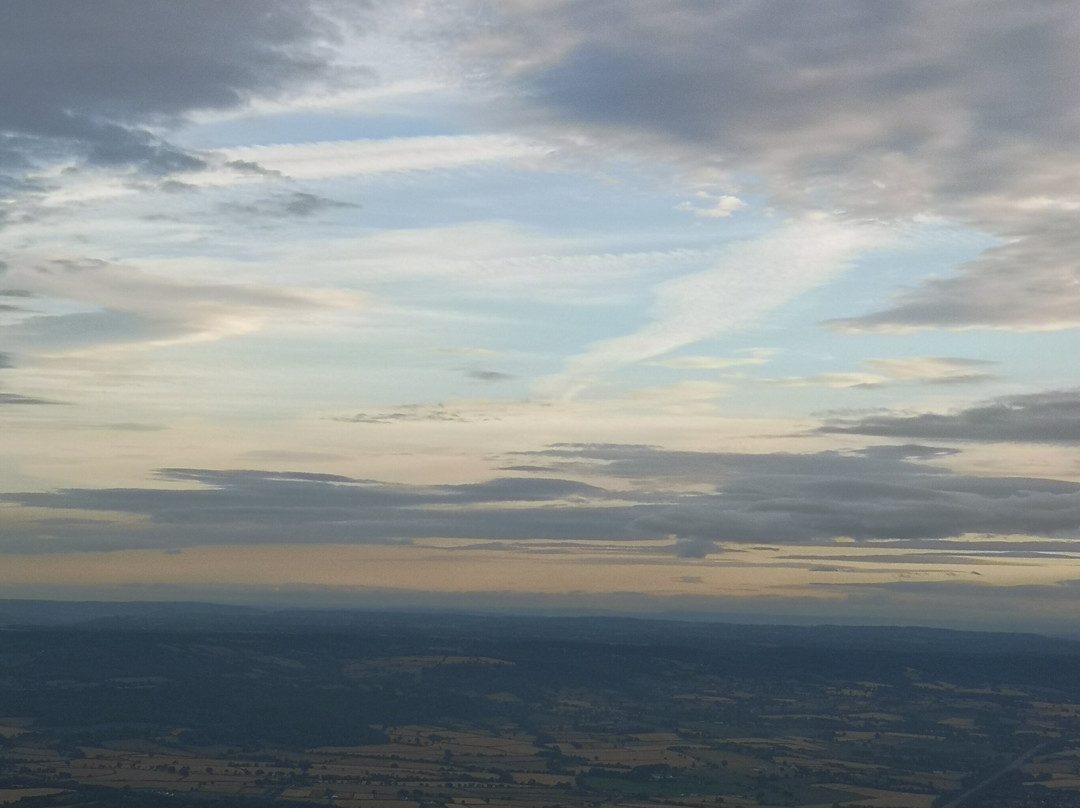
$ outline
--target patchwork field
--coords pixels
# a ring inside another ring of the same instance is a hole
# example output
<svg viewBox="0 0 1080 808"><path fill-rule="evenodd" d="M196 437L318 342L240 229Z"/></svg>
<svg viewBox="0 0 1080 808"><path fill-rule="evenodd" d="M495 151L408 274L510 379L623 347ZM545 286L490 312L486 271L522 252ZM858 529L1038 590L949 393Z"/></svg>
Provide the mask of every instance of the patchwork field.
<svg viewBox="0 0 1080 808"><path fill-rule="evenodd" d="M437 642L425 631L350 635L135 633L14 633L3 639L26 646L0 682L0 804L25 803L26 808L158 808L199 808L300 804L362 808L836 808L935 808L958 798L969 808L1002 798L1048 808L1075 808L1080 799L1080 660L1038 667L1057 678L1026 681L1022 663L981 652L966 662L944 646L940 656L903 654L885 644L872 654L840 645L821 652L798 645L726 641L720 653L690 636L681 646L668 629L648 643L560 636L520 641L515 635L458 637L445 625Z"/></svg>

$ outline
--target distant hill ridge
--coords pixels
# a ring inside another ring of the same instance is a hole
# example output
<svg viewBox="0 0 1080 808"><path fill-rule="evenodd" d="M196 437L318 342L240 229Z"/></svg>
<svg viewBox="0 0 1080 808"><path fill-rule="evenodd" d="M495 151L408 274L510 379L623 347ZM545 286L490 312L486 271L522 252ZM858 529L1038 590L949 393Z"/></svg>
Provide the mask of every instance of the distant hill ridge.
<svg viewBox="0 0 1080 808"><path fill-rule="evenodd" d="M757 624L629 617L562 617L434 612L304 609L282 610L201 602L0 600L0 626L7 629L60 627L93 630L166 630L277 633L312 632L428 634L433 637L512 641L526 637L572 642L693 648L735 644L745 647L902 651L959 654L1028 654L1044 656L1080 656L1080 642L1034 634L982 632L907 626L809 625Z"/></svg>
<svg viewBox="0 0 1080 808"><path fill-rule="evenodd" d="M263 611L252 607L196 602L148 601L112 602L106 601L63 601L20 599L0 600L0 626L23 625L27 626L76 625L103 619L123 617L136 618L256 614Z"/></svg>

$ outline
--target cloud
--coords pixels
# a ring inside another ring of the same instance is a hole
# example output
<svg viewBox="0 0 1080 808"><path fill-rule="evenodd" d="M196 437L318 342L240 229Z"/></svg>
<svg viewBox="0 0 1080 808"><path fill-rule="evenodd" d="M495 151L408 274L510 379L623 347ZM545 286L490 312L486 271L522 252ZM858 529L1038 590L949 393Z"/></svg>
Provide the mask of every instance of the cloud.
<svg viewBox="0 0 1080 808"><path fill-rule="evenodd" d="M855 227L819 217L788 222L777 232L761 240L736 246L726 251L712 268L683 276L658 286L652 320L637 332L594 344L584 353L569 358L560 373L537 384L544 393L570 398L616 369L659 356L710 337L742 328L840 272L861 252L880 245L883 233L868 227Z"/></svg>
<svg viewBox="0 0 1080 808"><path fill-rule="evenodd" d="M873 371L894 381L924 384L961 384L980 383L998 378L986 370L997 365L995 361L948 357L918 356L913 357L867 359L862 363Z"/></svg>
<svg viewBox="0 0 1080 808"><path fill-rule="evenodd" d="M713 540L697 537L677 539L671 550L677 558L691 558L698 559L722 552L722 548Z"/></svg>
<svg viewBox="0 0 1080 808"><path fill-rule="evenodd" d="M481 369L470 369L465 371L466 375L470 378L475 380L487 382L494 382L507 381L516 378L514 375L503 372Z"/></svg>
<svg viewBox="0 0 1080 808"><path fill-rule="evenodd" d="M508 221L471 221L456 225L378 230L355 237L294 243L275 262L283 275L307 264L313 251L319 254L324 275L344 285L362 280L366 289L399 292L403 283L411 283L410 294L424 296L425 291L443 304L448 285L453 294L488 299L507 299L557 303L571 306L604 305L636 299L638 281L664 274L697 270L715 260L716 248L612 252L609 244L589 237L555 235ZM422 286L412 282L419 279L426 281Z"/></svg>
<svg viewBox="0 0 1080 808"><path fill-rule="evenodd" d="M837 0L793 4L780 0L731 4L689 3L678 0L568 0L557 3L508 0L467 43L466 52L504 84L504 120L524 130L541 132L567 150L614 155L637 154L674 165L695 185L720 198L741 194L747 185L788 211L819 210L848 220L897 222L943 217L998 236L1002 242L948 278L931 279L900 293L888 309L832 322L833 327L852 331L945 328L1057 329L1080 326L1080 286L1075 258L1080 249L1074 218L1080 206L1080 83L1080 12L1070 0L1058 0L988 13L977 0L898 0L889 3L854 4Z"/></svg>
<svg viewBox="0 0 1080 808"><path fill-rule="evenodd" d="M822 387L838 389L868 389L879 388L887 384L889 380L881 375L855 372L834 372L805 377L792 377L764 378L757 380L762 383L782 387L798 388L807 387Z"/></svg>
<svg viewBox="0 0 1080 808"><path fill-rule="evenodd" d="M765 363L768 360L760 359L733 358L702 356L689 356L660 360L655 360L645 363L652 366L683 370L724 370L735 367Z"/></svg>
<svg viewBox="0 0 1080 808"><path fill-rule="evenodd" d="M525 160L542 158L548 151L540 145L507 135L445 135L325 142L313 142L264 145L201 153L198 167L173 173L167 178L132 178L129 174L83 168L55 170L39 177L41 187L25 198L38 206L37 214L64 206L131 197L150 191L173 192L248 187L297 181L316 181L347 177L360 178L473 168L484 164L513 162L519 168ZM334 207L356 206L295 189L250 204L253 212L272 212L301 216ZM23 209L21 221L27 221L30 215Z"/></svg>
<svg viewBox="0 0 1080 808"><path fill-rule="evenodd" d="M432 536L506 540L530 538L569 539L588 537L621 538L617 526L632 521L633 506L603 503L615 498L603 489L580 482L550 478L502 478L466 485L410 486L317 473L240 470L164 469L158 474L162 481L198 486L185 488L66 489L62 491L0 495L0 501L38 508L136 516L149 521L133 528L129 520L100 522L97 531L85 526L66 532L52 524L48 530L16 524L0 545L7 552L44 552L188 546L211 544L370 543L397 542ZM43 532L53 537L47 543L37 539Z"/></svg>
<svg viewBox="0 0 1080 808"><path fill-rule="evenodd" d="M633 445L565 445L515 456L528 462L511 468L521 475L459 485L407 485L312 472L192 469L162 469L158 487L65 490L0 494L0 502L36 509L103 514L97 528L68 529L23 518L6 527L0 551L29 552L175 547L211 544L380 543L440 537L512 542L520 540L637 542L668 539L667 554L698 559L724 550L726 544L812 545L846 539L855 544L885 540L917 550L934 549L935 542L978 533L981 543L942 545L956 555L992 557L1014 545L994 537L1020 535L1062 538L1052 550L1073 549L1080 536L1080 484L1044 478L980 477L958 474L927 461L946 459L957 450L917 445L867 447L857 452L750 454L670 451ZM614 479L629 483L609 487L593 481Z"/></svg>
<svg viewBox="0 0 1080 808"><path fill-rule="evenodd" d="M74 0L62 0L47 7L33 0L8 0L0 11L0 67L5 75L21 77L0 87L0 105L5 111L4 129L8 171L22 169L29 163L72 155L100 165L134 165L153 174L198 169L202 159L167 142L158 132L195 111L235 109L257 96L272 96L331 77L334 66L330 47L341 29L329 16L330 5L312 0L236 0L226 3L198 0L177 4L103 0L89 4ZM350 15L365 9L365 2L351 6ZM336 3L334 13L340 15L347 7Z"/></svg>
<svg viewBox="0 0 1080 808"><path fill-rule="evenodd" d="M996 565L1003 559L1035 559L1060 558L1064 555L1071 556L1070 553L1038 551L1024 549L1014 550L1001 549L993 553L990 558L961 545L954 548L956 552L912 552L890 553L856 552L834 555L805 555L793 554L781 556L788 560L818 560L860 563L916 565L952 565L965 566ZM945 547L936 549L952 549Z"/></svg>
<svg viewBox="0 0 1080 808"><path fill-rule="evenodd" d="M696 202L685 202L678 205L675 209L689 212L700 218L726 218L730 216L736 211L746 206L745 202L734 196L728 195L713 195L700 190L695 196Z"/></svg>
<svg viewBox="0 0 1080 808"><path fill-rule="evenodd" d="M922 413L913 415L891 414L878 414L849 418L833 418L817 431L826 434L856 434L911 439L1002 442L1018 442L1080 444L1080 390L1060 390L1002 397L948 414Z"/></svg>
<svg viewBox="0 0 1080 808"><path fill-rule="evenodd" d="M897 384L957 385L982 383L998 378L984 369L998 364L992 361L957 358L923 356L864 360L862 364L872 372L832 372L803 377L761 378L758 382L785 387L813 387L871 389Z"/></svg>
<svg viewBox="0 0 1080 808"><path fill-rule="evenodd" d="M198 283L159 277L130 266L93 259L25 258L7 268L6 276L37 294L88 305L91 309L65 314L42 314L3 329L9 339L34 353L77 353L103 346L134 347L208 341L257 331L273 319L330 309L360 307L364 300L357 294L230 284Z"/></svg>
<svg viewBox="0 0 1080 808"><path fill-rule="evenodd" d="M402 405L396 408L378 411L362 412L347 416L337 416L330 419L341 422L350 423L387 424L402 422L462 422L499 420L498 416L488 413L478 413L462 408L448 407L443 404L426 405L414 404L412 405Z"/></svg>
<svg viewBox="0 0 1080 808"><path fill-rule="evenodd" d="M224 163L224 167L238 172L242 174L250 174L258 177L279 179L283 176L280 172L266 168L253 161L249 161L237 159L235 160L229 160Z"/></svg>
<svg viewBox="0 0 1080 808"><path fill-rule="evenodd" d="M13 360L10 354L0 352L0 369L10 369L15 367Z"/></svg>
<svg viewBox="0 0 1080 808"><path fill-rule="evenodd" d="M51 400L11 393L0 392L0 406L37 405L54 405L64 403Z"/></svg>
<svg viewBox="0 0 1080 808"><path fill-rule="evenodd" d="M228 213L240 214L246 218L252 216L293 219L313 216L326 211L338 209L356 209L361 206L355 204L331 199L307 192L294 191L284 194L271 196L267 199L249 203L226 203L221 206L222 210Z"/></svg>
<svg viewBox="0 0 1080 808"><path fill-rule="evenodd" d="M951 537L972 533L1076 536L1080 531L1080 484L1037 478L986 478L954 474L923 461L952 455L956 450L914 445L869 447L857 452L821 452L810 454L733 454L667 451L648 447L587 445L558 447L526 454L533 469L563 474L587 474L630 479L654 493L676 486L712 484L716 493L671 495L667 503L649 508L632 526L639 531L707 541L808 543L838 538L919 540Z"/></svg>
<svg viewBox="0 0 1080 808"><path fill-rule="evenodd" d="M528 161L543 158L549 149L535 142L507 135L449 135L272 144L200 152L198 165L163 177L132 176L130 172L58 164L36 175L37 186L20 198L19 221L24 223L62 207L144 196L147 192L172 193L232 189L244 190L345 178L371 178L427 172L443 172L476 168L484 165L513 163L517 169ZM358 207L294 188L247 203L251 212L301 216L334 207ZM244 202L233 202L228 206L243 208Z"/></svg>
<svg viewBox="0 0 1080 808"><path fill-rule="evenodd" d="M681 370L724 370L735 367L767 364L774 351L766 350L754 350L747 352L748 356L742 357L686 356L654 360L646 363L650 365Z"/></svg>
<svg viewBox="0 0 1080 808"><path fill-rule="evenodd" d="M1002 246L993 248L961 267L958 276L928 280L898 293L891 307L859 317L829 320L825 325L837 331L856 333L875 331L901 333L927 328L981 329L994 328L1023 332L1056 330L1080 327L1080 295L1076 290L1080 283L1076 257L1080 252L1080 244L1075 227L1076 210L1080 210L1080 200L1066 216L1052 210L1041 215L1027 214L1034 220L1021 229L1001 227L1009 240Z"/></svg>
<svg viewBox="0 0 1080 808"><path fill-rule="evenodd" d="M688 380L665 386L635 389L626 396L631 401L645 401L656 407L663 407L665 411L686 412L704 404L707 411L712 409L712 401L727 394L729 388L726 383L701 380Z"/></svg>
<svg viewBox="0 0 1080 808"><path fill-rule="evenodd" d="M848 476L858 477L875 467L900 472L922 475L938 475L948 473L938 467L922 465L916 461L944 458L958 453L956 449L914 444L866 447L858 452L822 452L811 454L777 453L748 454L662 450L648 445L618 444L556 444L546 449L520 453L514 456L527 458L534 468L568 474L599 474L621 478L684 483L720 485L743 474L784 474Z"/></svg>
<svg viewBox="0 0 1080 808"><path fill-rule="evenodd" d="M548 150L539 144L508 135L445 135L328 142L282 144L245 147L224 151L228 167L238 164L259 166L261 172L225 172L190 178L197 182L213 184L263 178L268 171L271 175L305 180L451 169L487 162L521 161L544 156Z"/></svg>

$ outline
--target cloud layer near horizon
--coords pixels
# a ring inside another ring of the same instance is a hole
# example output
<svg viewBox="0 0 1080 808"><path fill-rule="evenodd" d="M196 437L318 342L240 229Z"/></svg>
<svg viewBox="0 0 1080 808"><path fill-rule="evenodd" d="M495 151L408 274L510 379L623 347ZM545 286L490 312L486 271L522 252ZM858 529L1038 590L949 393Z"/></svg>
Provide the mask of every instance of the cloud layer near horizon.
<svg viewBox="0 0 1080 808"><path fill-rule="evenodd" d="M868 447L857 452L750 454L672 451L643 446L570 445L522 454L529 466L510 466L531 476L500 477L482 483L430 486L391 484L320 473L167 469L158 473L163 482L199 484L197 488L85 489L2 495L0 500L31 508L140 517L148 522L117 528L104 521L95 529L81 522L73 532L53 523L53 538L43 544L11 536L0 550L25 553L244 543L394 542L428 538L605 540L629 542L673 537L676 555L699 557L720 551L719 543L826 543L836 540L923 540L995 533L1058 537L1080 533L1080 483L1034 478L984 478L952 473L928 462L954 455L955 450L915 445ZM630 489L605 487L580 481L598 476L633 481Z"/></svg>
<svg viewBox="0 0 1080 808"><path fill-rule="evenodd" d="M1075 444L1080 442L1080 390L1059 390L1009 396L963 408L951 413L879 414L832 419L819 430L827 434L854 434L907 439L930 440Z"/></svg>

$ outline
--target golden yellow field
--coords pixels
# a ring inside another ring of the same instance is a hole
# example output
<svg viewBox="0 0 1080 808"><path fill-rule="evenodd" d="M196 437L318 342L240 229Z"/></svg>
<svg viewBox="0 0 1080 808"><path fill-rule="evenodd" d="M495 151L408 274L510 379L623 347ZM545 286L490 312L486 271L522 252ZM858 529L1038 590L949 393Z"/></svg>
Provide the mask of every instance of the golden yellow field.
<svg viewBox="0 0 1080 808"><path fill-rule="evenodd" d="M25 788L19 789L14 788L10 789L0 789L0 804L7 804L14 803L27 798L53 795L65 793L65 789L49 788Z"/></svg>

